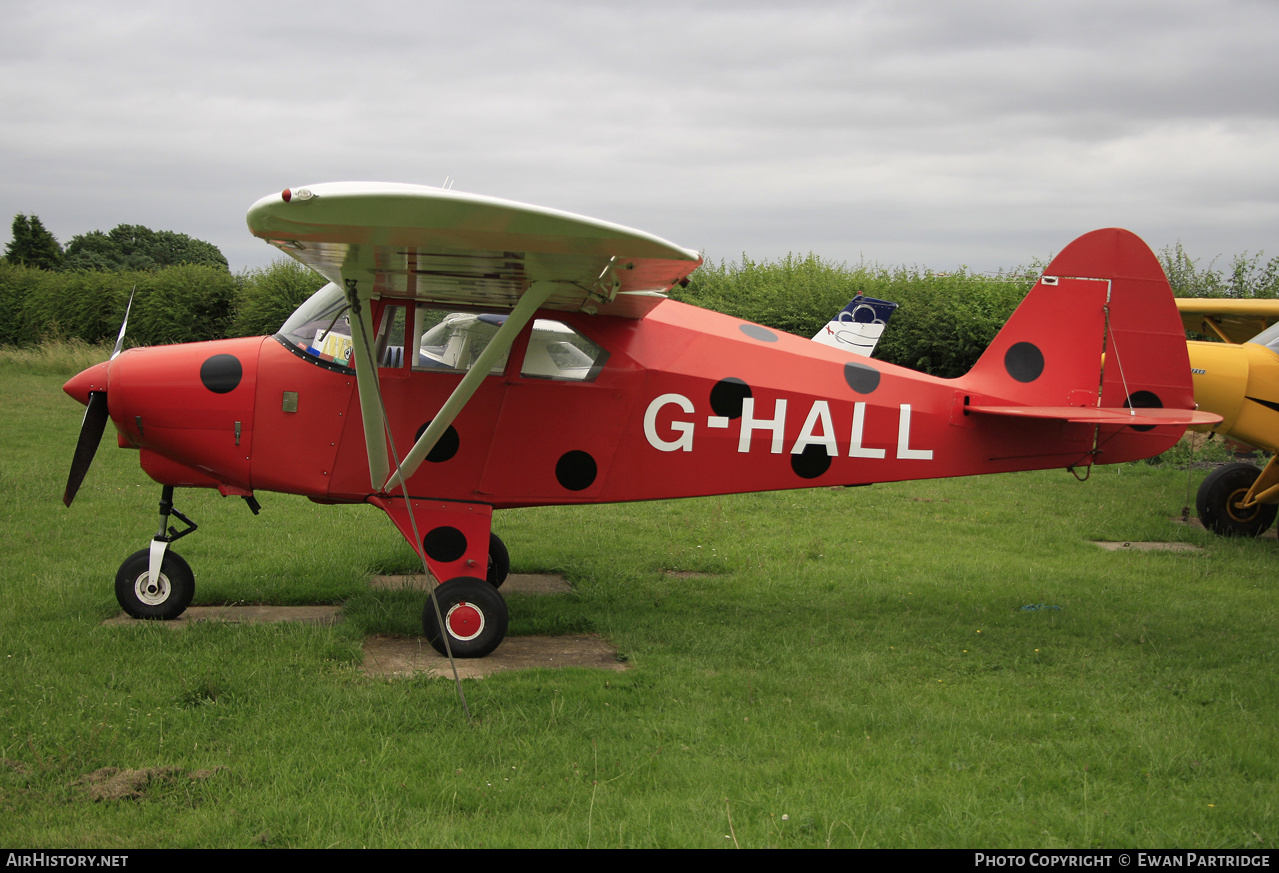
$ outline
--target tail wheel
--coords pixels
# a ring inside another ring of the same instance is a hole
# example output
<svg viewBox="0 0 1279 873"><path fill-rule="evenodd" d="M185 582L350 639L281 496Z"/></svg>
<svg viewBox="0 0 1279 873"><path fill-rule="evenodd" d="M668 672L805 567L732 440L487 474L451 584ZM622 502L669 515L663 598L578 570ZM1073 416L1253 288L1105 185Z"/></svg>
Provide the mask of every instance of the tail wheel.
<svg viewBox="0 0 1279 873"><path fill-rule="evenodd" d="M495 533L490 533L490 541L488 563L486 579L494 588L500 588L509 574L510 566L509 552L501 539Z"/></svg>
<svg viewBox="0 0 1279 873"><path fill-rule="evenodd" d="M1259 536L1269 528L1279 513L1279 504L1258 504L1245 508L1242 503L1261 470L1247 463L1236 463L1219 467L1204 480L1197 493L1196 506L1199 517L1205 527L1222 536Z"/></svg>
<svg viewBox="0 0 1279 873"><path fill-rule="evenodd" d="M448 633L448 648L456 658L479 658L491 653L504 639L508 627L509 615L505 602L494 586L487 581L471 577L457 577L441 584L435 590L435 599L438 603L440 616L443 620L443 631L437 617L435 605L429 598L424 606L423 623L426 639L440 654L447 654L444 633Z"/></svg>
<svg viewBox="0 0 1279 873"><path fill-rule="evenodd" d="M169 620L179 617L190 604L194 593L194 576L187 562L170 549L165 552L158 579L149 579L150 549L142 549L126 559L117 573L115 588L118 602L124 611L133 618Z"/></svg>

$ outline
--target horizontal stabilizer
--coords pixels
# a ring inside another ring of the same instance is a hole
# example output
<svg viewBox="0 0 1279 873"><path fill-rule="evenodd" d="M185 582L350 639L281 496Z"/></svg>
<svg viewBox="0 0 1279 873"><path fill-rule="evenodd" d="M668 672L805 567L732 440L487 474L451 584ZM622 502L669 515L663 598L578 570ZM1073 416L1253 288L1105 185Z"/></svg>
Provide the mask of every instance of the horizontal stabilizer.
<svg viewBox="0 0 1279 873"><path fill-rule="evenodd" d="M1176 425L1209 425L1218 423L1222 418L1212 413L1190 410L1158 408L1109 408L1058 406L1048 407L1015 406L967 406L965 412L999 416L1060 420L1075 423L1145 426Z"/></svg>

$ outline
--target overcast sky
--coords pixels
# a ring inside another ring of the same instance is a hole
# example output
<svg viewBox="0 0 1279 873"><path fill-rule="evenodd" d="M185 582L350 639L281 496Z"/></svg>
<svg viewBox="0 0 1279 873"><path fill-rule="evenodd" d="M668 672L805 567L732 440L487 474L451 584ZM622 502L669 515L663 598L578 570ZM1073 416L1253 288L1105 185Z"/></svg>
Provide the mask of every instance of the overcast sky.
<svg viewBox="0 0 1279 873"><path fill-rule="evenodd" d="M1086 230L1113 225L1130 228L1158 249L1180 240L1201 263L1247 251L1279 255L1279 4L1269 0L1044 2L994 0L858 2L589 2L541 0L518 2L84 2L10 0L0 34L0 238L7 243L13 214L35 213L64 245L76 234L126 223L178 231L217 244L235 270L271 263L278 252L248 235L243 216L255 199L277 190L325 181L374 180L439 185L571 211L649 231L719 260L813 252L830 260L993 270L1047 257Z"/></svg>

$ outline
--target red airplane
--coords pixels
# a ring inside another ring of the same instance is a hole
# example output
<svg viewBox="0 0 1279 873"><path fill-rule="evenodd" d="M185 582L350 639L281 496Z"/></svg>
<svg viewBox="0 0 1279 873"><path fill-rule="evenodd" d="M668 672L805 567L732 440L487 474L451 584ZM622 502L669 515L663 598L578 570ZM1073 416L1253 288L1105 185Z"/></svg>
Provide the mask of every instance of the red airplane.
<svg viewBox="0 0 1279 873"><path fill-rule="evenodd" d="M292 315L276 335L130 350L71 378L64 390L88 407L64 498L69 507L110 416L121 447L139 450L142 469L162 486L160 531L116 575L116 597L135 618L175 618L192 602L192 570L169 546L196 527L172 506L174 487L205 487L244 497L255 512L257 490L302 494L319 503L370 503L386 512L439 583L424 610L425 633L439 651L476 658L492 651L506 635L507 609L498 589L510 565L506 549L490 527L495 508L609 502L946 477L1130 461L1164 452L1188 426L1218 420L1195 410L1183 330L1159 261L1136 236L1119 228L1089 232L1058 255L970 373L958 379L936 378L665 298L701 261L698 254L642 232L566 213L443 189L376 183L332 183L282 191L256 202L247 215L250 230L331 280Z"/></svg>

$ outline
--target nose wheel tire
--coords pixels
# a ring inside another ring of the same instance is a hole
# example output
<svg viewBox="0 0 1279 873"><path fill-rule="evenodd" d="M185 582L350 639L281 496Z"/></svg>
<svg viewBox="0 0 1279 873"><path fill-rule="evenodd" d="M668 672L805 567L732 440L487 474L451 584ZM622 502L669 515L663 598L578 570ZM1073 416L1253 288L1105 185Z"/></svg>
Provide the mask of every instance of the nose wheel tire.
<svg viewBox="0 0 1279 873"><path fill-rule="evenodd" d="M455 658L476 658L485 656L497 648L504 638L508 627L509 616L506 604L500 593L488 581L470 577L457 577L441 584L434 591L448 636L448 645ZM446 654L445 642L432 600L428 598L424 608L423 619L424 632L429 643L441 654Z"/></svg>
<svg viewBox="0 0 1279 873"><path fill-rule="evenodd" d="M488 582L495 588L500 588L508 576L510 568L510 560L508 551L502 540L495 533L490 533L490 540L488 564L486 577Z"/></svg>
<svg viewBox="0 0 1279 873"><path fill-rule="evenodd" d="M1241 536L1256 537L1268 530L1279 512L1279 504L1259 504L1246 508L1240 505L1260 473L1258 468L1246 463L1235 463L1215 469L1202 483L1197 494L1196 507L1201 524L1221 536Z"/></svg>
<svg viewBox="0 0 1279 873"><path fill-rule="evenodd" d="M170 549L165 552L158 580L149 579L150 549L142 549L126 559L117 573L115 587L117 599L123 610L133 618L169 620L179 617L190 604L194 593L194 576L187 562Z"/></svg>

